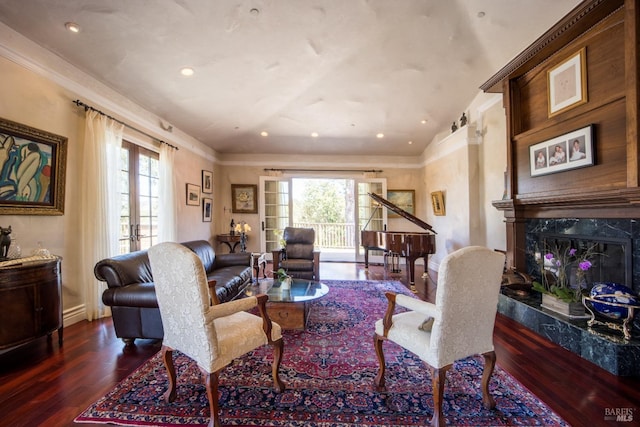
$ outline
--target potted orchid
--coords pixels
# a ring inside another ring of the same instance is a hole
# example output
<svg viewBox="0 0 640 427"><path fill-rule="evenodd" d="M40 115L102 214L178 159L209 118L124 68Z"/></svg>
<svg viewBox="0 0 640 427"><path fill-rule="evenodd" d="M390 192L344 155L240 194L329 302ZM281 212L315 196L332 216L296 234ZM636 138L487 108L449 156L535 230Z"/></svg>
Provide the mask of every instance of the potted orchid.
<svg viewBox="0 0 640 427"><path fill-rule="evenodd" d="M581 302L583 292L588 286L586 278L588 272L593 266L591 259L597 255L595 244L582 251L580 251L569 244L564 245L556 244L552 247L548 247L544 254L537 254L536 261L539 265L541 281L533 281L533 289L541 293L543 298L542 306L569 316L577 316L584 315L584 308Z"/></svg>
<svg viewBox="0 0 640 427"><path fill-rule="evenodd" d="M292 277L286 273L286 272L283 268L279 268L275 273L275 277L276 277L279 282L280 280L281 286L280 284L281 289L290 289L292 280Z"/></svg>

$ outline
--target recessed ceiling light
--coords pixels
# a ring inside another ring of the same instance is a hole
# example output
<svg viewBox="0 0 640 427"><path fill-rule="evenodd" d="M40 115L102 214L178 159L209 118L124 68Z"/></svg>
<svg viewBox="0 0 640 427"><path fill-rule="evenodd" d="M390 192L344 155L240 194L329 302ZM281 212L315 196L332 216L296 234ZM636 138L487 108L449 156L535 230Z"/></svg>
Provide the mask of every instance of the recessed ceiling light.
<svg viewBox="0 0 640 427"><path fill-rule="evenodd" d="M259 134L264 137L268 136L268 132L264 131L263 131Z"/></svg>
<svg viewBox="0 0 640 427"><path fill-rule="evenodd" d="M411 145L413 144L413 141L408 141L408 144Z"/></svg>
<svg viewBox="0 0 640 427"><path fill-rule="evenodd" d="M256 8L252 8L251 10L250 8L250 14L254 16L258 16L260 14L260 10Z"/></svg>
<svg viewBox="0 0 640 427"><path fill-rule="evenodd" d="M423 124L426 124L428 122L426 121L428 120L425 119L421 120L422 125Z"/></svg>
<svg viewBox="0 0 640 427"><path fill-rule="evenodd" d="M190 67L183 67L180 71L183 76L192 76L194 73L194 69Z"/></svg>
<svg viewBox="0 0 640 427"><path fill-rule="evenodd" d="M320 135L316 132L312 132L311 135L311 137L316 138Z"/></svg>
<svg viewBox="0 0 640 427"><path fill-rule="evenodd" d="M481 11L477 13L477 17L482 18L485 16L485 12Z"/></svg>
<svg viewBox="0 0 640 427"><path fill-rule="evenodd" d="M383 133L379 133L375 136L378 138L384 138L384 134Z"/></svg>
<svg viewBox="0 0 640 427"><path fill-rule="evenodd" d="M75 33L79 33L81 29L79 25L73 22L68 22L66 23L65 24L65 28L69 31Z"/></svg>

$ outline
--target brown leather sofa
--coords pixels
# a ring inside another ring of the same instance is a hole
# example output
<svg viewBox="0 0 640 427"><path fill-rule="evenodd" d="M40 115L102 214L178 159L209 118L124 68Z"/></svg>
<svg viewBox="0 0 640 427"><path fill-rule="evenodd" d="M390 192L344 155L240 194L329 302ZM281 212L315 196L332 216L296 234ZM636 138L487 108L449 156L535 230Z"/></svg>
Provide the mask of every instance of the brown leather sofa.
<svg viewBox="0 0 640 427"><path fill-rule="evenodd" d="M121 338L128 345L133 343L136 338L162 339L164 335L160 313L158 307L150 264L146 250L116 256L99 261L94 268L94 274L98 280L106 282L108 287L101 296L104 304L111 307L114 327L117 337ZM230 301L240 296L251 281L251 253L216 254L212 246L205 239L181 243L198 255L202 261L209 280L216 280L216 295L220 303Z"/></svg>

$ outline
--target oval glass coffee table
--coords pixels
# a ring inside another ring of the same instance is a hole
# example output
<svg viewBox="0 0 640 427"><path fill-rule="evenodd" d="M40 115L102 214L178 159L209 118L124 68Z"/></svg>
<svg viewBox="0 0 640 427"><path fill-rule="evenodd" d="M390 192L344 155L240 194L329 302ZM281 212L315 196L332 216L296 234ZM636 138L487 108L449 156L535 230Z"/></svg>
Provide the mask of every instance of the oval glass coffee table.
<svg viewBox="0 0 640 427"><path fill-rule="evenodd" d="M290 289L283 289L282 283L275 279L265 279L246 288L245 295L250 296L260 294L264 294L268 295L269 299L267 303L267 312L270 318L284 329L291 329L304 330L307 322L309 310L311 305L310 302L322 297L328 293L329 289L327 285L321 282L305 279L293 279L291 285Z"/></svg>

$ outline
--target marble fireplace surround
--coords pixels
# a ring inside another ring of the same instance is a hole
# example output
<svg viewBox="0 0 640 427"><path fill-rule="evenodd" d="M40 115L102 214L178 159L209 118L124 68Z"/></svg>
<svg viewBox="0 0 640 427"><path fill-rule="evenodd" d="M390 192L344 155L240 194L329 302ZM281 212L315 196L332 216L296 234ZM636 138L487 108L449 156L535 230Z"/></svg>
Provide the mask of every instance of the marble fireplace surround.
<svg viewBox="0 0 640 427"><path fill-rule="evenodd" d="M635 320L632 333L633 338L628 342L623 339L621 332L611 330L605 327L589 328L586 319L569 319L540 307L541 295L535 291L527 296L521 296L505 287L500 297L498 309L500 313L513 319L553 342L616 375L625 376L640 376L640 318ZM542 236L592 236L594 241L602 240L610 242L618 242L631 248L631 253L622 264L628 269L625 273L616 271L617 277L626 277L626 285L632 288L636 294L640 294L640 223L633 219L599 219L569 218L546 219L527 219L525 224L527 252L532 254L539 245ZM536 277L537 269L533 256L527 256L527 271Z"/></svg>

